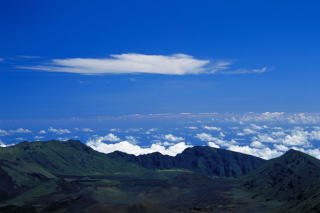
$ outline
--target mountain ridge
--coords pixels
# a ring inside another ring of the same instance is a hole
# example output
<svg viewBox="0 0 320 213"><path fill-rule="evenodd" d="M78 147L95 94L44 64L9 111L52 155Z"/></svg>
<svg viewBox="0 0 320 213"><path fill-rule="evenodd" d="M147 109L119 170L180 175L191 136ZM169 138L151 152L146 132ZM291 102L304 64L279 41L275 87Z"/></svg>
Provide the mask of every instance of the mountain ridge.
<svg viewBox="0 0 320 213"><path fill-rule="evenodd" d="M265 163L266 161L260 158L253 156L237 152L205 146L196 146L185 149L182 153L173 156L163 155L158 152L136 156L117 151L106 155L114 159L120 159L137 164L145 168L152 169L171 169L176 168L185 169L211 176L232 177L238 177L247 173L255 169Z"/></svg>
<svg viewBox="0 0 320 213"><path fill-rule="evenodd" d="M131 212L132 207L144 208L148 212L153 212L155 207L161 212L231 212L241 213L248 212L279 213L283 212L298 213L318 213L320 209L320 160L296 150L290 150L281 156L267 161L250 155L204 146L191 147L174 157L157 153L136 156L117 151L109 154L100 153L77 140L65 141L52 140L39 142L24 142L13 146L0 148L0 212L7 212L66 212L81 212L86 213L107 210L124 213Z"/></svg>

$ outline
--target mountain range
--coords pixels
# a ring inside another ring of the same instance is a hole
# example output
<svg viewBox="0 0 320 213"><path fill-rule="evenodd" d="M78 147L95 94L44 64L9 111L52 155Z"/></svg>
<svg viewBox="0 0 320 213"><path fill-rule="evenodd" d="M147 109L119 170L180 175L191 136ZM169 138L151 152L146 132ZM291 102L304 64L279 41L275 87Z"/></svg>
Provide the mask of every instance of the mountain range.
<svg viewBox="0 0 320 213"><path fill-rule="evenodd" d="M136 156L120 152L105 154L95 151L79 141L53 141L23 142L13 146L0 148L0 212L129 212L238 212L267 212L271 213L284 212L320 212L320 160L298 151L290 150L282 156L267 161L260 158L236 152L204 146L191 147L174 157L155 153Z"/></svg>

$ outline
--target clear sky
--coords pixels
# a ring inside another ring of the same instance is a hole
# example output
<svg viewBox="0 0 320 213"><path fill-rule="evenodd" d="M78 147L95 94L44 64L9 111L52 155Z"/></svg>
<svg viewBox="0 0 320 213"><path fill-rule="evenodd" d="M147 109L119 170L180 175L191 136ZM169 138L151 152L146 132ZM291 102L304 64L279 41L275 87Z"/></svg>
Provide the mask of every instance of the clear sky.
<svg viewBox="0 0 320 213"><path fill-rule="evenodd" d="M12 0L0 2L0 120L57 119L76 117L110 116L137 113L220 112L257 112L272 111L299 112L314 112L319 111L320 74L319 70L320 60L320 23L319 2L308 0L301 1L249 0L197 0L163 0L159 1L91 0Z"/></svg>

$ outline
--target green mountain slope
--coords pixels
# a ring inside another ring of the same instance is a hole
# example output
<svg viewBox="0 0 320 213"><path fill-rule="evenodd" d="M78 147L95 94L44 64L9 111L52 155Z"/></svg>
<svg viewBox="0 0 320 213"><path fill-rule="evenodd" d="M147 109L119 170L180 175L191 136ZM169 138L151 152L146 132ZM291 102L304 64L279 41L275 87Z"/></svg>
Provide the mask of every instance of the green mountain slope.
<svg viewBox="0 0 320 213"><path fill-rule="evenodd" d="M119 175L140 176L149 171L134 164L119 160L114 160L102 153L97 152L78 141L68 141L64 142L56 141L48 141L44 142L25 142L9 147L4 147L0 148L0 176L1 180L0 185L0 199L5 200L31 188L45 181L65 175L73 176L108 175Z"/></svg>

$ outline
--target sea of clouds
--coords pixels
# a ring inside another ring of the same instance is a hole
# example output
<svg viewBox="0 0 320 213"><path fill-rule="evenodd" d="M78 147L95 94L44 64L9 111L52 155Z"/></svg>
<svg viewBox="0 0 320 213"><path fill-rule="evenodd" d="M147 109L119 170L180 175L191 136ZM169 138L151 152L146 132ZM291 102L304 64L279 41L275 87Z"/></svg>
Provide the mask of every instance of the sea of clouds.
<svg viewBox="0 0 320 213"><path fill-rule="evenodd" d="M186 148L194 146L210 146L216 148L221 148L233 151L245 153L267 159L278 157L290 149L295 149L309 154L320 159L320 113L294 113L272 112L266 112L262 113L193 113L136 115L135 114L134 119L152 119L157 120L152 125L139 127L132 123L132 127L97 128L89 127L73 127L63 128L50 126L46 128L39 128L35 129L19 127L15 129L0 128L0 146L3 147L12 145L22 141L41 141L53 139L61 140L78 139L92 148L100 152L109 153L116 151L120 151L135 155L147 154L154 152L159 152L163 154L174 156L184 151ZM171 125L166 125L165 119L170 119ZM122 117L124 123L128 120Z"/></svg>

